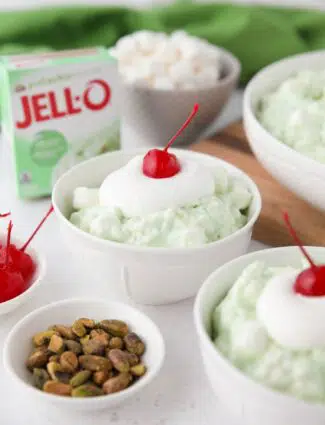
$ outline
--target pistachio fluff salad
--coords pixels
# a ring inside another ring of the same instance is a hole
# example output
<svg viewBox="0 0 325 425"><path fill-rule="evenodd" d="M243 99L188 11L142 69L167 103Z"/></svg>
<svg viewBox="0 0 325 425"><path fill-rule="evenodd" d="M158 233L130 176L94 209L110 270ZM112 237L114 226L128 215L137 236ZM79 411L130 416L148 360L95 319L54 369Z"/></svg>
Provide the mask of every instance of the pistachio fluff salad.
<svg viewBox="0 0 325 425"><path fill-rule="evenodd" d="M263 262L259 261L250 264L245 268L223 300L215 308L212 319L214 342L219 351L235 366L251 378L271 388L310 402L325 403L325 266L314 266L306 270L302 262L301 268L285 267L273 267Z"/></svg>
<svg viewBox="0 0 325 425"><path fill-rule="evenodd" d="M261 124L275 137L298 152L325 164L325 71L315 71L309 70L299 72L284 81L273 91L263 96L260 101L256 115Z"/></svg>
<svg viewBox="0 0 325 425"><path fill-rule="evenodd" d="M247 223L247 217L252 195L243 182L231 176L220 166L210 167L178 153L179 170L172 176L161 178L154 178L145 174L143 155L136 156L124 166L108 175L99 188L77 187L73 195L73 211L69 220L80 229L100 238L122 243L155 247L195 247L219 240L235 232Z"/></svg>

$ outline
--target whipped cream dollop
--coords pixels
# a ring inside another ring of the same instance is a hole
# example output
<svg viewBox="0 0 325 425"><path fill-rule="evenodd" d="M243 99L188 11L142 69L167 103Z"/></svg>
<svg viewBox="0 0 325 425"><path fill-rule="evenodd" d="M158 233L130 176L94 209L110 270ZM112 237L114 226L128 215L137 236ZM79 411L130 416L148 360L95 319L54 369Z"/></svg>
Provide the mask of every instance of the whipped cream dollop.
<svg viewBox="0 0 325 425"><path fill-rule="evenodd" d="M269 281L265 287L257 303L256 308L257 317L264 326L271 337L280 345L294 349L306 349L325 348L325 297L314 297L297 294L294 290L295 281L299 273L298 271L288 271L276 276Z"/></svg>
<svg viewBox="0 0 325 425"><path fill-rule="evenodd" d="M143 155L135 157L124 166L108 175L100 187L99 192L99 204L111 210L119 208L126 217L144 216L170 208L176 208L181 206L192 205L196 203L202 198L213 195L215 191L215 176L212 168L207 167L196 161L187 159L180 157L181 171L171 178L166 178L158 179L145 176L142 171Z"/></svg>
<svg viewBox="0 0 325 425"><path fill-rule="evenodd" d="M325 297L307 297L294 293L293 288L296 276L308 266L303 259L300 267L284 266L275 267L261 261L254 262L248 265L241 273L234 284L223 299L219 302L212 314L212 337L219 352L247 376L273 389L307 401L325 403Z"/></svg>
<svg viewBox="0 0 325 425"><path fill-rule="evenodd" d="M197 247L223 238L235 232L247 223L253 195L242 180L229 174L222 166L208 166L185 155L178 153L181 170L172 177L157 179L145 176L142 171L143 156L138 156L129 161L126 165L108 175L99 188L78 187L74 190L72 202L73 211L69 219L76 227L99 238L127 244L155 247Z"/></svg>

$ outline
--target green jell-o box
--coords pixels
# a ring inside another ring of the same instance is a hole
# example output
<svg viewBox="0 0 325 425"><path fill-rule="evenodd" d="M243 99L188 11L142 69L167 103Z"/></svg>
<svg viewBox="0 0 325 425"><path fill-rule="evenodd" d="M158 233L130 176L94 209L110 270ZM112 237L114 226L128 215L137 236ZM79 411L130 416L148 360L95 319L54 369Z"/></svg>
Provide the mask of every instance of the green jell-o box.
<svg viewBox="0 0 325 425"><path fill-rule="evenodd" d="M119 107L120 89L117 64L105 48L96 48L2 57L0 62L1 82L1 115L4 143L10 143L14 161L18 195L22 198L35 198L50 194L53 184L61 174L74 165L84 160L102 153L119 148Z"/></svg>

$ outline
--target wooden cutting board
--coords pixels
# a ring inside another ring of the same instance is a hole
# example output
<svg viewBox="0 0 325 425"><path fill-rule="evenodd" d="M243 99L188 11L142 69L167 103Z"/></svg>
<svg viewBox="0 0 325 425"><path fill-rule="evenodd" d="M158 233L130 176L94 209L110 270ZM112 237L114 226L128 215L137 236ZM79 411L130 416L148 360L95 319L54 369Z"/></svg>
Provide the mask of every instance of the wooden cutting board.
<svg viewBox="0 0 325 425"><path fill-rule="evenodd" d="M236 122L226 128L214 138L201 141L191 146L191 149L212 155L227 161L241 169L253 179L259 188L262 195L263 206L261 214L254 231L254 239L273 246L281 246L294 244L288 233L282 218L282 213L284 210L288 211L293 224L305 245L317 245L321 246L325 245L325 213L323 213L298 198L274 180L268 172L262 167L254 156L250 148L244 133L243 127L241 122Z"/></svg>

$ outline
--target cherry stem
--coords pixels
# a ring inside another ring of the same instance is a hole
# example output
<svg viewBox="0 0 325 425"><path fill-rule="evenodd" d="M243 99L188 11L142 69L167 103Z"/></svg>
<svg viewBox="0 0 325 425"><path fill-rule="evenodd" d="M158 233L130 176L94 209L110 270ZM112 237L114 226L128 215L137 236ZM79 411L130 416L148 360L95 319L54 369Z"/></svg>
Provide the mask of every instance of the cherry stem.
<svg viewBox="0 0 325 425"><path fill-rule="evenodd" d="M11 239L11 235L13 224L11 220L10 221L8 227L7 233L6 250L5 263L5 267L9 266L8 265L9 259L9 250Z"/></svg>
<svg viewBox="0 0 325 425"><path fill-rule="evenodd" d="M9 216L12 214L9 212L1 214L0 213L0 218L4 218Z"/></svg>
<svg viewBox="0 0 325 425"><path fill-rule="evenodd" d="M288 212L284 212L283 217L286 224L292 237L303 254L306 258L310 264L312 268L316 268L316 266L312 259L304 247L302 242L298 236L290 221Z"/></svg>
<svg viewBox="0 0 325 425"><path fill-rule="evenodd" d="M199 104L195 104L191 113L182 126L170 140L164 149L164 150L166 153L169 148L184 130L185 130L192 120L197 113L199 109Z"/></svg>
<svg viewBox="0 0 325 425"><path fill-rule="evenodd" d="M29 238L26 242L20 249L20 251L24 252L32 240L38 232L44 223L53 211L54 210L52 204L51 206L46 214L33 232Z"/></svg>

